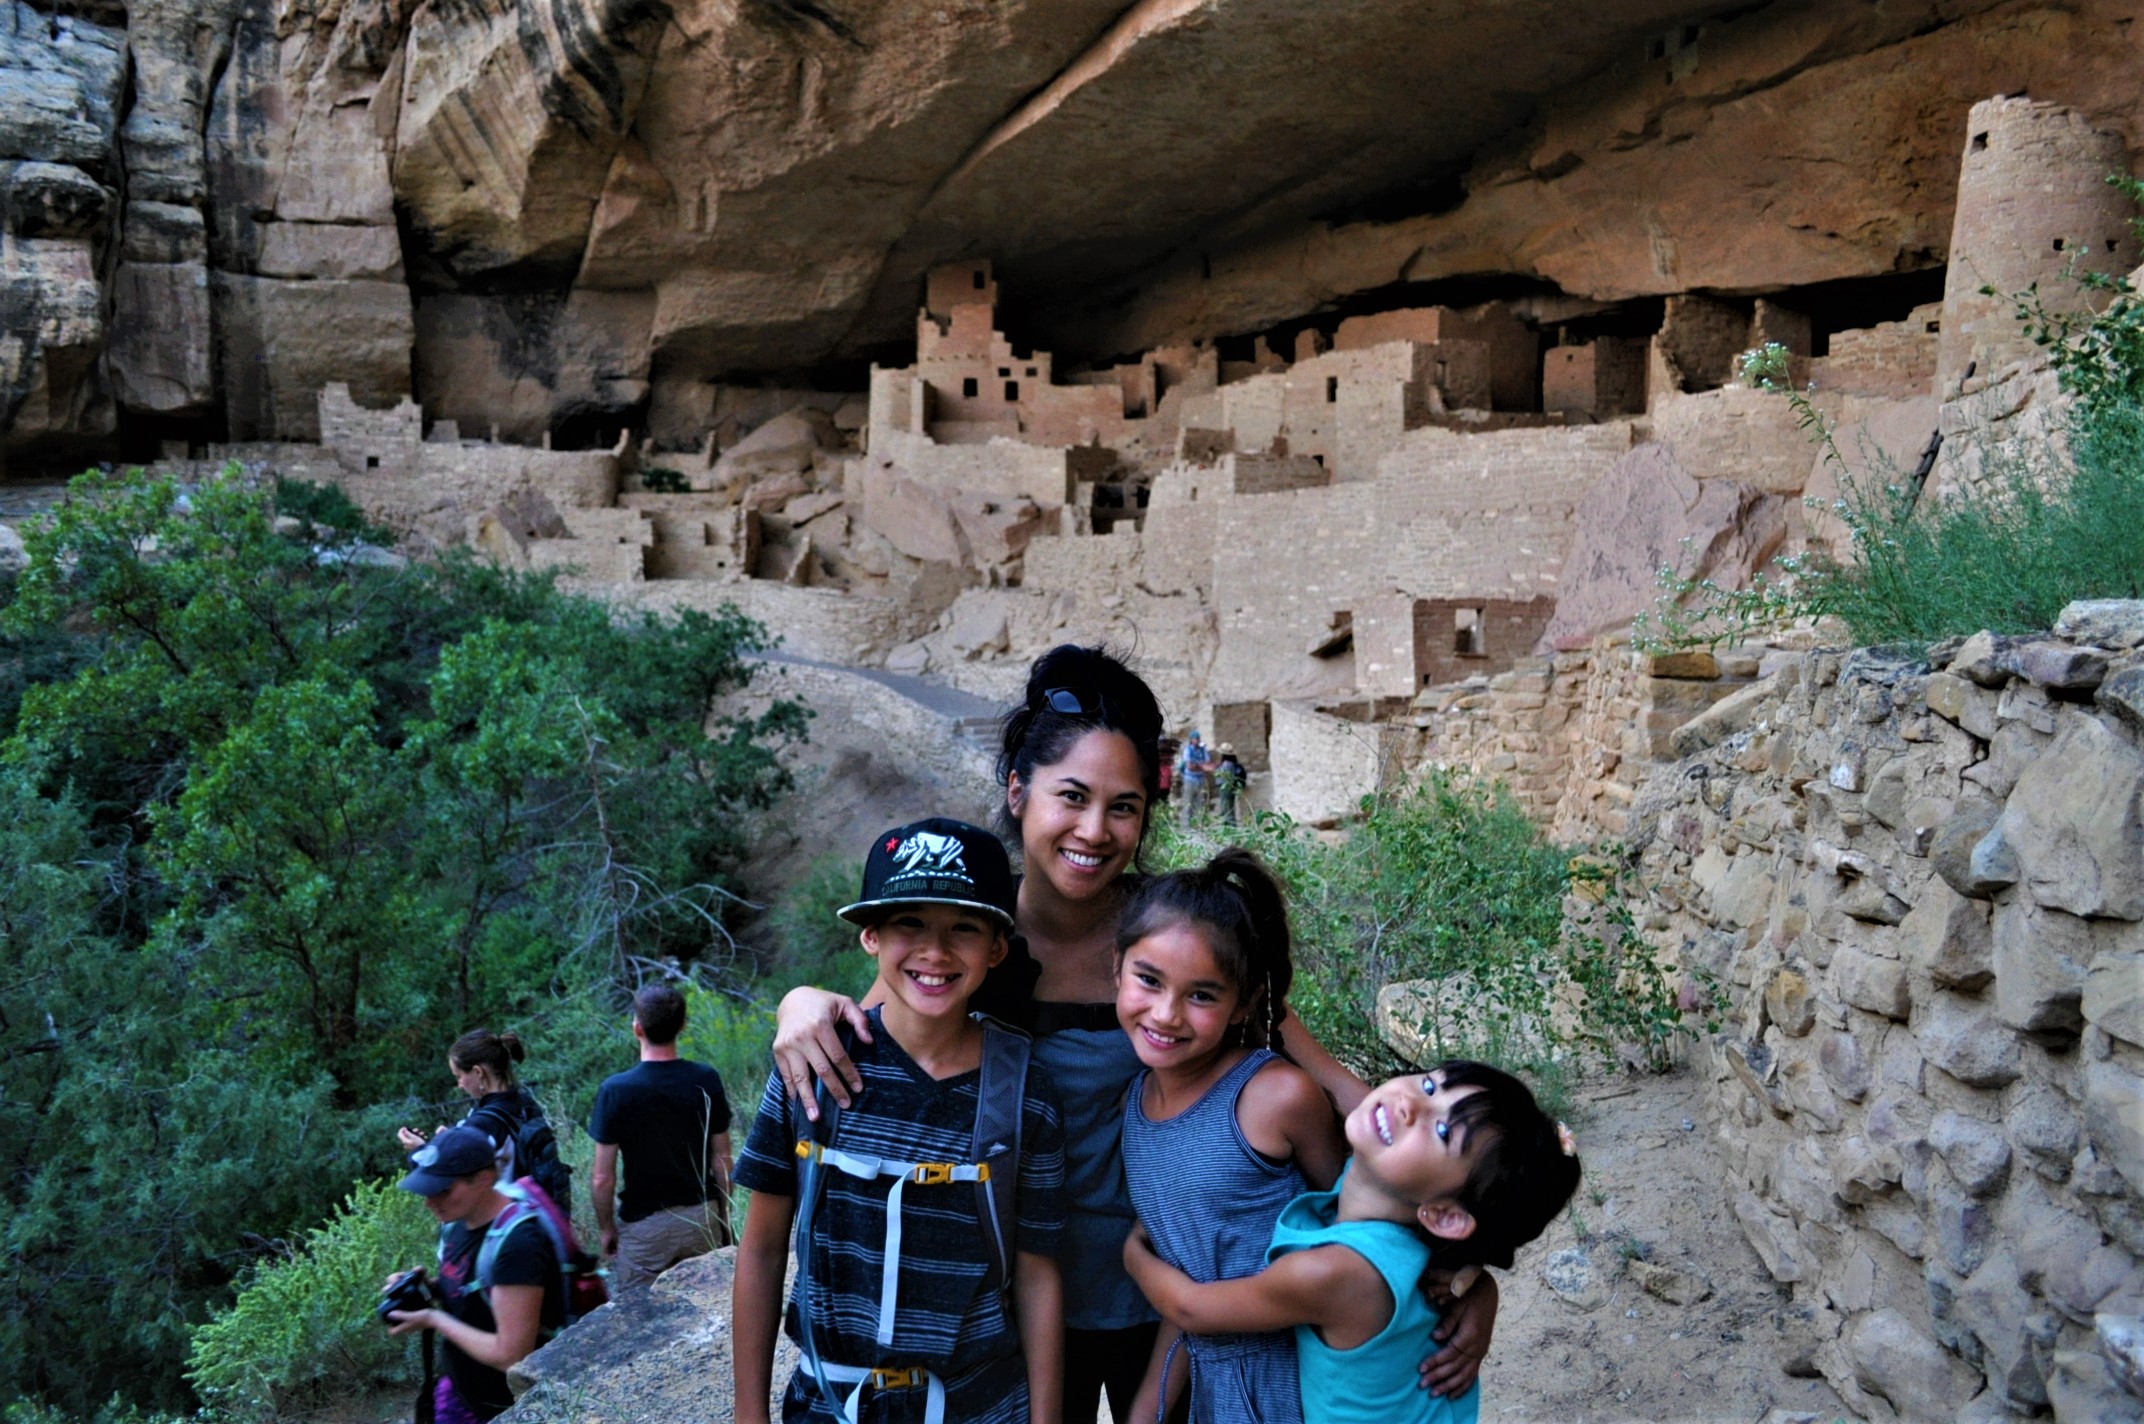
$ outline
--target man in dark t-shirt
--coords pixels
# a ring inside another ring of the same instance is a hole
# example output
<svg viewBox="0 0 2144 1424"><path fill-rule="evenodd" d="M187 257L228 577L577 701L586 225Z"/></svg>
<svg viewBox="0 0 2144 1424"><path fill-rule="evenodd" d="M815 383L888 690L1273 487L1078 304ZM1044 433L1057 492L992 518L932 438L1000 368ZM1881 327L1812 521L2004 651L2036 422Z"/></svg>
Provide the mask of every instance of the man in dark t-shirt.
<svg viewBox="0 0 2144 1424"><path fill-rule="evenodd" d="M652 985L635 996L632 1030L641 1050L637 1067L606 1079L597 1094L589 1132L597 1147L590 1182L604 1254L615 1258L610 1277L618 1287L645 1284L675 1263L731 1242L728 1208L731 1166L730 1111L720 1077L711 1067L678 1057L675 1041L684 1027L686 1007L682 994L670 985ZM623 1201L615 1201L619 1156L626 1162Z"/></svg>
<svg viewBox="0 0 2144 1424"><path fill-rule="evenodd" d="M401 1188L423 1196L441 1227L437 1276L445 1307L389 1314L391 1334L434 1329L442 1341L445 1372L433 1393L433 1415L438 1424L460 1424L497 1417L514 1403L504 1372L534 1350L545 1334L563 1326L565 1303L561 1264L544 1225L525 1204L518 1208L497 1189L492 1140L479 1129L459 1126L442 1130L414 1154ZM483 1247L504 1222L488 1271L479 1277Z"/></svg>

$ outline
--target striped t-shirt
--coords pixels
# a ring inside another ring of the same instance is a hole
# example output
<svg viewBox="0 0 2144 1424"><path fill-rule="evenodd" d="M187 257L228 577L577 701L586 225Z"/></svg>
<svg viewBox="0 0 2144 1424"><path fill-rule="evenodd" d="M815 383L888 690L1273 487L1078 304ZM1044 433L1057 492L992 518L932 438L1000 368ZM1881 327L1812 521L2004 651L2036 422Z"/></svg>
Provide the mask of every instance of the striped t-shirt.
<svg viewBox="0 0 2144 1424"><path fill-rule="evenodd" d="M826 1361L856 1366L925 1367L946 1382L948 1419L1023 1424L1027 1417L1026 1372L1008 1299L987 1287L990 1253L973 1183L905 1187L898 1301L891 1346L876 1344L887 1198L893 1178L862 1179L829 1170L809 1247L813 1338ZM864 1083L863 1093L839 1113L835 1146L853 1153L903 1161L967 1162L971 1153L980 1071L934 1081L893 1041L872 1010L874 1042L852 1044L851 1057ZM1017 1203L1017 1249L1055 1257L1065 1218L1062 1123L1047 1073L1031 1061L1026 1082ZM771 1074L734 1176L749 1190L794 1197L799 1178L784 1084ZM926 1393L916 1390L864 1391L860 1420L922 1420ZM831 1418L809 1373L800 1369L784 1396L784 1421ZM788 1334L802 1343L794 1298L785 1315Z"/></svg>

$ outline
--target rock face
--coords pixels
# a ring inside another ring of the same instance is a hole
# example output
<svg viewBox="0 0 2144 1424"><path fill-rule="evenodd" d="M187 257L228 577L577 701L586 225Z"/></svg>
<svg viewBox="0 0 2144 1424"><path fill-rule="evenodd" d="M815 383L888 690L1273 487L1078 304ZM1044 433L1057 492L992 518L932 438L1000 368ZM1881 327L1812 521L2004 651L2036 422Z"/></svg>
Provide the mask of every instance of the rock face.
<svg viewBox="0 0 2144 1424"><path fill-rule="evenodd" d="M2114 161L2139 131L2139 97L2123 43L2129 0L2036 9L1984 0L1871 7L1842 0L1690 20L1686 4L1641 0L1582 7L1346 0L1311 8L1272 0L958 0L932 8L598 0L411 5L407 0L139 0L106 25L10 2L0 13L0 447L17 459L69 460L161 437L271 439L310 435L318 385L333 378L376 407L415 394L434 415L530 442L646 425L695 446L710 380L871 356L909 329L925 270L945 258L990 255L1029 298L1022 330L1076 358L1255 331L1394 284L1502 275L1553 295L1542 313L1585 313L1594 301L1670 296L1696 316L1725 308L1692 292L1772 292L1853 277L1933 270L1984 226L1952 211L1958 143L1970 105L1993 92L2069 104L2093 162ZM1579 407L1625 399L1597 380ZM1587 349L1599 376L1616 337Z"/></svg>
<svg viewBox="0 0 2144 1424"><path fill-rule="evenodd" d="M1655 902L1654 940L1719 983L1724 1030L1711 1049L1716 1137L1745 1232L1776 1278L1789 1284L1820 1336L1812 1362L1865 1418L2002 1418L2052 1412L2057 1421L2137 1417L2135 1321L2144 1299L2144 909L2136 898L2144 841L2137 817L2144 756L2135 725L2064 684L2094 649L2064 638L1968 639L1941 670L1870 653L1811 652L1782 665L1723 736L1649 777L1637 795L1630 832ZM2123 604L2077 605L2062 627L2120 638L2132 617ZM1877 891L1905 914L1878 913Z"/></svg>

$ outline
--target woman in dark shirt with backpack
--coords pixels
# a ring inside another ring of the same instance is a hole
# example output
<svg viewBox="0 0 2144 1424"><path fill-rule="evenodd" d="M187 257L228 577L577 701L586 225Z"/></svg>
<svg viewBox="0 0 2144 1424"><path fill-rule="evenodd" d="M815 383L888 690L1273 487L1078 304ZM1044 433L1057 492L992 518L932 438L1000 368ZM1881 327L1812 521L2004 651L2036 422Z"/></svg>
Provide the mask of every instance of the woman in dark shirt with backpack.
<svg viewBox="0 0 2144 1424"><path fill-rule="evenodd" d="M514 1065L526 1059L526 1047L516 1034L479 1028L465 1033L451 1045L447 1062L458 1088L476 1102L459 1124L486 1132L497 1150L498 1181L507 1183L532 1176L561 1210L570 1214L570 1171L558 1157L555 1136L538 1101L515 1076ZM405 1126L397 1132L403 1151L412 1153L426 1142L425 1135Z"/></svg>

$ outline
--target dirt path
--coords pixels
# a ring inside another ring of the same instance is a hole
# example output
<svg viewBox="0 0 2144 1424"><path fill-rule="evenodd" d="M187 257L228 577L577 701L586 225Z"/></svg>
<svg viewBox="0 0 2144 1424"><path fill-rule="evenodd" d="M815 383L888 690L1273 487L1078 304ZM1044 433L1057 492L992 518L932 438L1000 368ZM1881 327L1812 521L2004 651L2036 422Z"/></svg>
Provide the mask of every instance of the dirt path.
<svg viewBox="0 0 2144 1424"><path fill-rule="evenodd" d="M1724 1421L1819 1424L1854 1418L1822 1381L1787 1376L1780 1364L1794 1332L1789 1293L1772 1281L1729 1212L1703 1119L1698 1081L1687 1074L1581 1086L1573 1122L1587 1174L1572 1208L1502 1281L1503 1305L1483 1384L1483 1421L1555 1420L1567 1424L1615 1424L1620 1421ZM1680 1306L1643 1288L1641 1277L1685 1300L1711 1286L1707 1297Z"/></svg>

